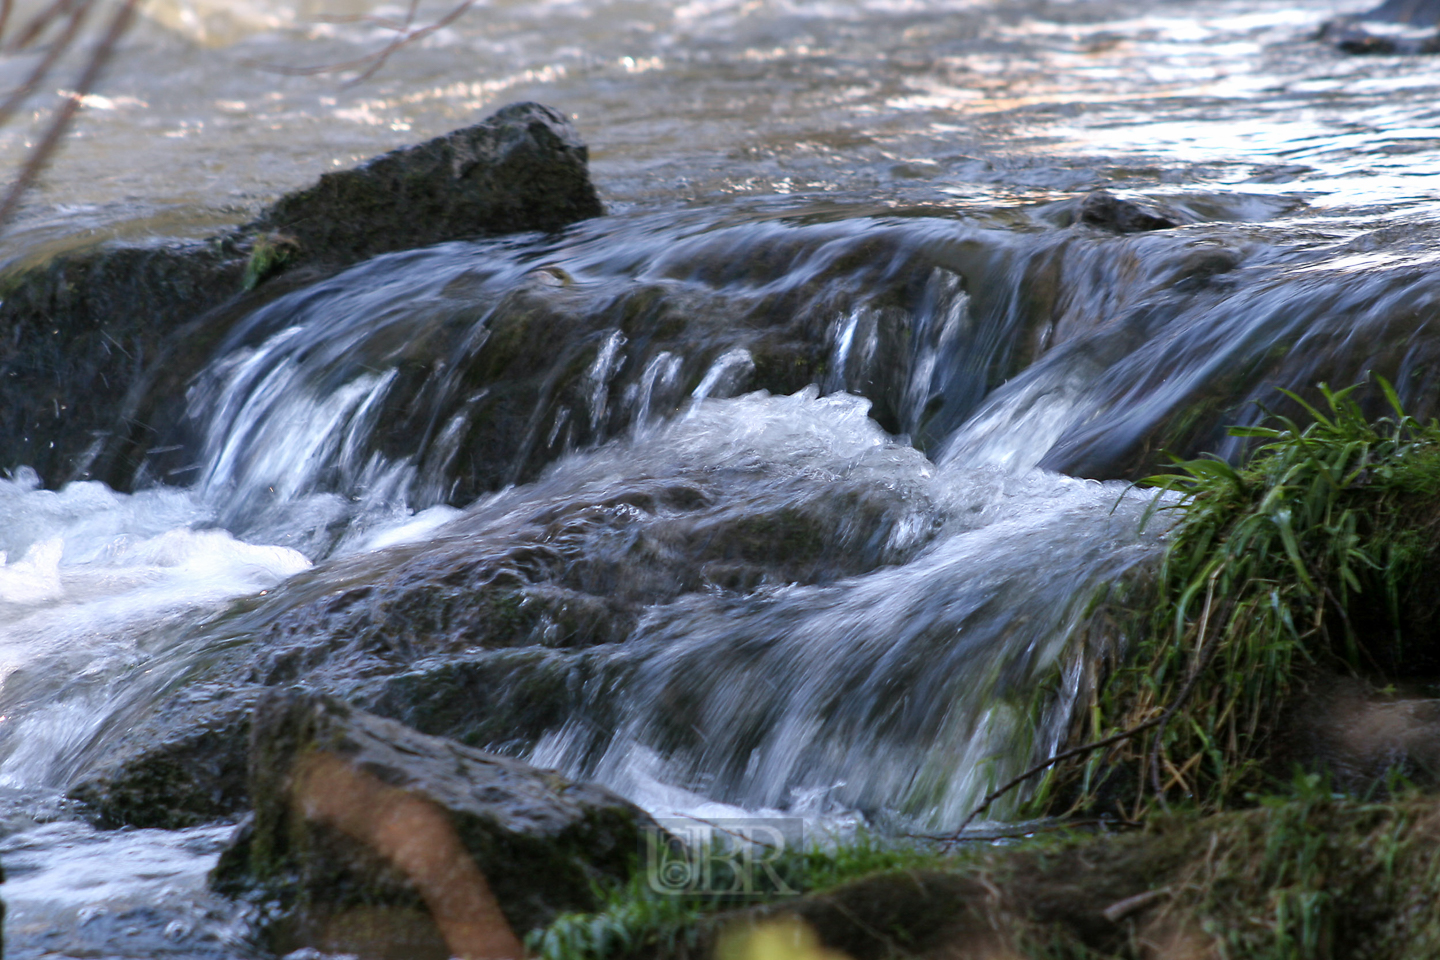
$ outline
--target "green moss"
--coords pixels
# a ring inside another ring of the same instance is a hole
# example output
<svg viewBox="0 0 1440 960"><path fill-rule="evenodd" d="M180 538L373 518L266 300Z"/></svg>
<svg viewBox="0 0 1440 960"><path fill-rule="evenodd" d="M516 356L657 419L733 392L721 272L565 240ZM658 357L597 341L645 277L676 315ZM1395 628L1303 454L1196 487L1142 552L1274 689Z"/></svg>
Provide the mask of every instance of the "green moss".
<svg viewBox="0 0 1440 960"><path fill-rule="evenodd" d="M638 871L627 885L601 891L602 907L593 914L566 914L530 938L530 951L542 960L626 960L639 957L700 955L708 953L706 946L716 931L711 921L737 906L732 898L681 897L654 890L643 871ZM816 846L783 854L775 865L776 872L798 893L818 894L858 878L891 871L933 869L952 859L929 850L886 842L863 833L852 840L829 850Z"/></svg>
<svg viewBox="0 0 1440 960"><path fill-rule="evenodd" d="M300 245L294 238L279 232L257 234L252 241L251 253L245 267L242 283L243 290L248 291L252 290L265 280L284 269L300 252Z"/></svg>
<svg viewBox="0 0 1440 960"><path fill-rule="evenodd" d="M1440 872L1440 808L1432 798L1412 793L1391 802L1373 803L1337 797L1320 776L1297 777L1286 795L1266 799L1250 810L1205 816L1192 812L1154 815L1143 830L1117 835L1055 834L1001 847L983 844L946 857L867 838L829 852L812 849L792 859L789 872L806 895L738 909L722 901L689 900L655 894L639 876L627 887L607 891L600 912L564 915L530 940L532 952L546 960L623 960L641 957L691 960L711 956L718 937L795 915L813 928L824 946L854 960L909 956L1053 958L1229 957L1253 960L1432 957L1440 946L1440 917L1430 905Z"/></svg>

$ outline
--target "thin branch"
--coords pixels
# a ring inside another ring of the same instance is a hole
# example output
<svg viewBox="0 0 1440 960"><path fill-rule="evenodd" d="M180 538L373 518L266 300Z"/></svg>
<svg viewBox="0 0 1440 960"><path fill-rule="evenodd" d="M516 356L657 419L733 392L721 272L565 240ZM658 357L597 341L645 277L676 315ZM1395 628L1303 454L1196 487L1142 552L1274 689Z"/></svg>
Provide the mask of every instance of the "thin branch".
<svg viewBox="0 0 1440 960"><path fill-rule="evenodd" d="M954 833L945 838L949 842L958 842L966 828L995 801L1027 780L1060 762L1121 742L1157 725L1161 720L1157 717L1136 726L1097 741L1063 751L1028 769L990 793L982 801L962 822Z"/></svg>
<svg viewBox="0 0 1440 960"><path fill-rule="evenodd" d="M969 824L1001 797L1029 779L1060 762L1121 742L1156 727L1163 728L1184 705L1221 644L1217 641L1203 648L1200 660L1174 701L1163 714L1105 738L1063 751L1033 766L988 794L946 840L958 843ZM1234 605L1233 598L1227 604L1220 618L1222 623L1227 620ZM1206 638L1202 635L1199 642L1203 645Z"/></svg>
<svg viewBox="0 0 1440 960"><path fill-rule="evenodd" d="M7 48L12 52L27 48L38 40L49 28L58 19L70 13L77 4L77 0L56 0L31 19L27 26L22 29L17 37ZM87 5L91 0L78 0L80 5Z"/></svg>
<svg viewBox="0 0 1440 960"><path fill-rule="evenodd" d="M19 108L40 86L61 56L67 51L93 8L93 4L86 2L79 5L71 12L63 33L51 45L46 54L25 79L0 106L0 127L8 123Z"/></svg>
<svg viewBox="0 0 1440 960"><path fill-rule="evenodd" d="M8 223L15 213L22 198L51 159L61 139L81 107L84 98L91 92L111 57L117 44L130 25L139 0L124 0L99 43L95 47L74 91L67 97L40 141L34 148L21 171L0 203L0 226Z"/></svg>
<svg viewBox="0 0 1440 960"><path fill-rule="evenodd" d="M1123 819L1084 818L1086 819L1066 820L1017 828L1013 830L984 834L975 834L958 837L954 835L936 835L905 833L900 835L906 838L943 843L949 845L959 841L970 842L988 842L1007 839L1023 839L1036 834L1089 826L1102 826L1127 828L1131 829L1141 827L1141 823Z"/></svg>
<svg viewBox="0 0 1440 960"><path fill-rule="evenodd" d="M364 82L375 75L397 51L452 24L472 8L478 0L463 0L442 17L422 27L414 27L413 22L417 13L419 0L411 0L405 20L400 22L368 17L342 18L326 18L328 22L368 22L377 23L399 35L379 51L356 59L333 64L299 67L249 61L248 65L260 69L289 76L307 76L342 72L358 69L362 72L344 85L351 86Z"/></svg>

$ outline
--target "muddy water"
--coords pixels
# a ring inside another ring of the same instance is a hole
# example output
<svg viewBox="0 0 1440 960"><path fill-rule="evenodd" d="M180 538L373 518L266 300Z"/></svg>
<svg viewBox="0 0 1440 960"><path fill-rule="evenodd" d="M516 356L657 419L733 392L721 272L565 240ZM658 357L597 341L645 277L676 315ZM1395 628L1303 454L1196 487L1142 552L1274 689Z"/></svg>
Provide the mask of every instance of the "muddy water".
<svg viewBox="0 0 1440 960"><path fill-rule="evenodd" d="M129 491L88 483L50 492L28 473L0 481L0 778L8 942L15 956L239 956L253 950L244 914L202 890L224 829L93 831L62 792L199 676L221 685L264 674L325 685L424 726L426 699L476 683L500 704L449 733L608 783L660 813L778 812L885 829L954 825L986 787L1058 743L1096 646L1126 641L1088 616L1098 599L1125 596L1159 555L1163 523L1139 530L1147 497L1124 489L1164 448L1237 454L1223 431L1294 389L1384 372L1419 413L1434 411L1439 58L1347 58L1308 39L1343 3L614 2L488 3L393 55L375 77L347 86L404 9L362 3L153 2L1 252L8 262L102 238L203 233L332 168L456 127L509 100L538 99L575 116L611 214L553 237L511 238L377 258L245 321L175 403L186 415ZM358 626L316 599L350 591L402 609L449 576L471 586L444 600L450 633L368 618L404 656L377 655ZM1158 203L1179 227L1124 237L1076 223L1079 194L1100 187ZM534 619L502 638L465 601L499 585ZM0 132L0 154L12 161L47 115L40 100L30 122ZM265 66L339 68L289 76Z"/></svg>

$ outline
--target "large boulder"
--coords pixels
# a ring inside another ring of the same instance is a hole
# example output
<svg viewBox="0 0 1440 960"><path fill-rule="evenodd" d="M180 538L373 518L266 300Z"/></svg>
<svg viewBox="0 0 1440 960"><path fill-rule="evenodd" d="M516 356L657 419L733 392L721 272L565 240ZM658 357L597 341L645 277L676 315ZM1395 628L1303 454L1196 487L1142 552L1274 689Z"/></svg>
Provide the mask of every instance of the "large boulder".
<svg viewBox="0 0 1440 960"><path fill-rule="evenodd" d="M552 772L424 734L325 697L287 689L268 693L256 706L251 732L249 777L255 811L220 860L211 881L218 891L259 903L276 950L307 947L365 955L447 956L458 954L487 903L498 904L500 915L487 925L500 938L541 927L563 912L595 909L597 886L625 883L636 862L643 831L655 825L642 810L600 786L570 782Z"/></svg>
<svg viewBox="0 0 1440 960"><path fill-rule="evenodd" d="M66 253L0 280L0 471L31 465L50 486L92 478L127 487L156 431L150 422L158 407L173 406L176 389L208 361L210 349L234 324L277 295L328 277L348 265L379 253L474 237L524 231L550 231L604 212L588 173L588 151L564 116L540 104L524 103L506 106L478 125L382 155L353 170L327 174L308 189L283 197L251 223L205 241L156 241L143 244L108 244Z"/></svg>

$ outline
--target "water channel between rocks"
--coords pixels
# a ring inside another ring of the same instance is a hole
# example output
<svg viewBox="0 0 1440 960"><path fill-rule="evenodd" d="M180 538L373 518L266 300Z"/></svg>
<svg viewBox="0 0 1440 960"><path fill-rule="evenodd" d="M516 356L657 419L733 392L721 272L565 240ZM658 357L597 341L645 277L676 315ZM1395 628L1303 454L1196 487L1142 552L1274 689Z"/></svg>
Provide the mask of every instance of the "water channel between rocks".
<svg viewBox="0 0 1440 960"><path fill-rule="evenodd" d="M502 101L538 99L577 116L609 214L549 236L521 235L384 255L257 309L216 346L124 491L91 480L51 490L30 470L0 480L0 816L7 947L13 956L240 957L253 950L244 912L203 888L228 825L95 830L62 795L147 731L239 714L262 686L313 684L412 725L609 785L657 814L801 816L831 830L953 828L988 787L1055 748L1098 655L1125 647L1127 619L1164 547L1164 513L1142 526L1152 494L1129 486L1172 452L1240 454L1224 428L1288 408L1279 392L1385 374L1418 416L1435 410L1440 62L1420 57L1348 58L1310 38L1341 3L889 3L488 3L396 60L370 87L344 88L336 77L244 74L243 64L340 62L376 41L375 25L306 21L320 12L371 13L369 4L217 4L157 1L1 256L10 262L96 238L203 233L331 167L470 122ZM1126 234L1083 219L1083 195L1102 186L1163 213L1170 227ZM23 147L21 126L0 135L7 160Z"/></svg>

